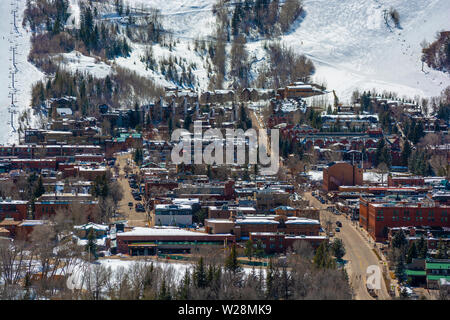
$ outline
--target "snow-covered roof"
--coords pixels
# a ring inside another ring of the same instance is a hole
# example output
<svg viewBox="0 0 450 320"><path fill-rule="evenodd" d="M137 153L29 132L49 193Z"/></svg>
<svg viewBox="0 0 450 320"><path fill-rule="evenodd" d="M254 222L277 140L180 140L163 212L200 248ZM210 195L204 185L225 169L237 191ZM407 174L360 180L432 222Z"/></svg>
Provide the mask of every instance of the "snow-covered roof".
<svg viewBox="0 0 450 320"><path fill-rule="evenodd" d="M319 225L320 223L318 220L305 218L295 217L289 217L287 221L285 221L285 224L315 224Z"/></svg>
<svg viewBox="0 0 450 320"><path fill-rule="evenodd" d="M106 225L95 224L95 223L90 222L88 223L83 225L75 226L74 225L74 229L82 230L86 230L91 229L107 231L109 227Z"/></svg>
<svg viewBox="0 0 450 320"><path fill-rule="evenodd" d="M156 210L172 210L170 209L177 210L184 210L182 209L188 210L192 209L192 206L187 204L157 204L155 207Z"/></svg>
<svg viewBox="0 0 450 320"><path fill-rule="evenodd" d="M117 234L118 237L129 236L203 236L207 234L199 232L195 232L175 227L157 226L151 228L145 227L136 227L130 231Z"/></svg>
<svg viewBox="0 0 450 320"><path fill-rule="evenodd" d="M236 224L278 224L279 222L275 220L271 219L252 218L246 218L244 219L238 219L236 220Z"/></svg>
<svg viewBox="0 0 450 320"><path fill-rule="evenodd" d="M188 205L199 204L200 202L199 198L177 198L172 200L172 203L178 205Z"/></svg>

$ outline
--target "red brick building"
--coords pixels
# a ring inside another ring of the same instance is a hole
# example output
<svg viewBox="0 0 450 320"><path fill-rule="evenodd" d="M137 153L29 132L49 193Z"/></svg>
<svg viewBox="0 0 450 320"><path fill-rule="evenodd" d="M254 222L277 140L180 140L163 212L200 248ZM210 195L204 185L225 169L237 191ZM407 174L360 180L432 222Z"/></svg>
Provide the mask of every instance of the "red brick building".
<svg viewBox="0 0 450 320"><path fill-rule="evenodd" d="M46 158L42 159L12 159L10 160L11 164L11 169L33 170L39 171L40 170L45 169L56 170L57 165L56 158Z"/></svg>
<svg viewBox="0 0 450 320"><path fill-rule="evenodd" d="M1 221L6 218L12 218L16 221L20 221L25 219L27 218L28 206L28 201L14 200L3 200L1 201L0 202L0 221Z"/></svg>
<svg viewBox="0 0 450 320"><path fill-rule="evenodd" d="M434 202L408 202L402 201L394 202L387 202L387 200L382 200L372 201L360 198L359 224L377 241L383 241L387 239L388 233L388 228L398 227L421 226L450 227L450 222L449 218L450 206L444 206Z"/></svg>
<svg viewBox="0 0 450 320"><path fill-rule="evenodd" d="M147 198L151 198L152 196L159 195L167 194L168 191L171 191L178 187L178 182L177 182L173 180L160 180L153 179L151 180L146 180L145 183L145 194Z"/></svg>
<svg viewBox="0 0 450 320"><path fill-rule="evenodd" d="M405 186L405 185L412 186L422 186L425 184L424 179L423 177L417 176L394 176L394 177L390 175L388 177L388 186L390 187Z"/></svg>
<svg viewBox="0 0 450 320"><path fill-rule="evenodd" d="M83 212L87 213L88 217L94 213L98 205L97 201L65 200L53 200L49 201L41 201L35 202L34 219L43 219L47 217L55 215L59 210L68 210L72 204L79 206L83 211Z"/></svg>
<svg viewBox="0 0 450 320"><path fill-rule="evenodd" d="M279 253L285 253L288 248L292 248L293 244L300 241L308 242L315 250L323 241L327 241L327 236L288 236L284 234L280 233L262 232L252 232L249 237L255 246L257 242L261 242L262 246L266 254Z"/></svg>
<svg viewBox="0 0 450 320"><path fill-rule="evenodd" d="M337 191L340 186L348 186L363 185L363 170L356 165L353 165L347 162L331 162L323 171L323 189L326 191Z"/></svg>
<svg viewBox="0 0 450 320"><path fill-rule="evenodd" d="M290 235L304 235L313 236L319 234L320 224L318 220L294 217L290 217L286 220L280 217L275 217L279 220L277 220L272 216L265 217L262 216L258 217L248 217L244 219L237 219L235 222L234 233L238 239L249 237L250 233L255 232L281 232Z"/></svg>

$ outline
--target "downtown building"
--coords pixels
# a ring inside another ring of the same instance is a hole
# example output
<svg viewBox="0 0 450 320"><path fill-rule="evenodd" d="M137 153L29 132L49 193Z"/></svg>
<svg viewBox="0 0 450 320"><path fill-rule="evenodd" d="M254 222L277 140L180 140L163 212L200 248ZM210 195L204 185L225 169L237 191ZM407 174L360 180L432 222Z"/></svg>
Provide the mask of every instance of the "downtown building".
<svg viewBox="0 0 450 320"><path fill-rule="evenodd" d="M376 241L384 241L388 239L389 228L410 227L420 227L424 226L435 227L450 227L450 222L449 218L450 206L432 200L428 198L407 198L402 199L389 197L375 198L365 198L361 197L359 201L360 206L359 211L359 223L370 235Z"/></svg>

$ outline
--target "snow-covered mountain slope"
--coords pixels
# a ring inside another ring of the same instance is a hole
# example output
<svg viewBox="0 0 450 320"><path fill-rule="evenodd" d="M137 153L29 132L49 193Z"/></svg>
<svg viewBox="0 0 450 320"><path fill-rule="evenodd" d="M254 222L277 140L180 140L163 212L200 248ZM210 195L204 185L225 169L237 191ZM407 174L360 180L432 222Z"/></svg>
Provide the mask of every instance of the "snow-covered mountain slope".
<svg viewBox="0 0 450 320"><path fill-rule="evenodd" d="M419 96L423 97L439 95L442 90L450 84L450 76L441 72L432 70L426 66L422 69L420 43L424 40L432 42L437 31L450 30L450 20L448 16L450 9L450 1L444 0L304 0L304 13L293 25L290 32L278 39L294 49L297 53L303 53L313 60L317 69L314 78L318 83L325 82L329 89L334 89L342 101L348 101L354 89L398 92L399 97L406 96L410 97ZM197 1L193 0L127 0L130 6L138 8L142 6L158 8L164 17L163 24L166 29L173 31L176 38L187 40L207 36L213 32L215 20L211 10L216 0ZM253 73L257 71L260 63L265 63L262 41L247 44L250 58L256 62L252 66ZM391 7L397 10L400 16L400 28L396 28L392 22L387 27L384 16Z"/></svg>
<svg viewBox="0 0 450 320"><path fill-rule="evenodd" d="M385 90L398 92L399 96L406 95L412 97L416 95L425 96L439 95L446 86L450 85L450 75L424 67L425 72L421 72L421 42L425 40L432 42L437 31L450 29L450 2L446 0L356 0L304 0L305 16L293 26L291 33L282 37L284 42L299 52L304 53L313 60L317 68L315 78L326 81L330 89L334 89L341 98L349 98L354 88L369 90L375 88L379 91ZM391 6L400 14L400 30L392 25L391 30L385 25L384 10L388 10Z"/></svg>
<svg viewBox="0 0 450 320"><path fill-rule="evenodd" d="M31 46L30 39L31 34L22 28L22 18L26 0L19 1L19 13L17 21L20 34L17 35L12 33L12 24L13 18L11 12L11 5L10 1L0 1L0 57L2 62L0 65L0 82L2 85L0 89L0 143L17 143L17 132L14 133L10 124L8 124L10 117L8 109L11 103L11 99L9 95L11 83L10 74L10 69L12 65L10 48L11 42L17 42L17 47L18 53L16 56L18 72L16 76L17 100L16 98L17 113L14 117L14 128L18 128L17 120L19 115L30 107L31 91L32 84L42 78L43 74L26 60ZM31 115L30 122L35 120Z"/></svg>
<svg viewBox="0 0 450 320"><path fill-rule="evenodd" d="M294 24L289 32L278 39L298 52L306 55L314 61L316 69L313 79L319 83L325 82L330 90L335 90L341 101L346 102L354 89L398 92L399 96L437 96L450 82L449 75L426 67L422 70L420 43L424 40L432 42L437 31L450 30L450 0L304 0L304 13ZM195 64L194 74L197 78L196 88L206 90L209 82L206 58L193 51L193 40L209 38L214 32L216 20L212 9L217 0L124 0L125 5L129 4L133 8L156 8L161 11L163 27L173 34L173 38L179 41L172 51L159 45L153 46L153 53L157 62L170 56L182 59L185 65ZM12 18L9 1L0 1L1 56L4 62L0 67L0 77L4 85L0 92L0 118L3 124L0 128L0 143L14 140L17 136L11 134L11 128L7 123L9 116L7 109L10 103L8 92L10 60L9 43ZM30 45L30 34L20 27L19 48L19 73L16 80L19 91L17 106L22 110L29 108L31 85L44 75L26 61ZM132 69L164 86L170 84L158 71L146 70L141 58L146 49L144 45L132 44L134 50L129 58L116 58L114 63ZM246 43L252 65L252 78L256 77L258 68L267 61L263 47L264 40ZM84 71L96 72L93 60L86 57L72 57L73 53L66 56L71 61L67 67ZM400 28L386 26L384 14L391 6L397 10L400 16ZM77 0L70 0L70 10L72 14L66 23L78 25L80 8ZM110 71L108 65L99 65L102 77ZM26 0L19 0L21 17ZM112 13L114 0L109 5Z"/></svg>

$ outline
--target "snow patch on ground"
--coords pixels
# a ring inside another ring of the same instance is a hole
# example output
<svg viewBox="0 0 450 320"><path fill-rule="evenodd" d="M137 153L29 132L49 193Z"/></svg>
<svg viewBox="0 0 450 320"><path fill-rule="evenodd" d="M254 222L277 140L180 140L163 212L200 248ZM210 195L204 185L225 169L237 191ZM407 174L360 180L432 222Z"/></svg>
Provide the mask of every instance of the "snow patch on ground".
<svg viewBox="0 0 450 320"><path fill-rule="evenodd" d="M387 181L387 174L382 175L381 173L367 171L363 173L363 181L366 182L381 183L382 181L385 182Z"/></svg>
<svg viewBox="0 0 450 320"><path fill-rule="evenodd" d="M97 78L104 78L112 72L112 67L103 62L98 62L95 58L86 56L77 51L73 51L69 53L64 53L57 56L62 58L61 64L64 68L74 73L77 71L83 73L88 73Z"/></svg>
<svg viewBox="0 0 450 320"><path fill-rule="evenodd" d="M323 171L315 170L311 170L307 172L307 173L312 181L323 181Z"/></svg>

